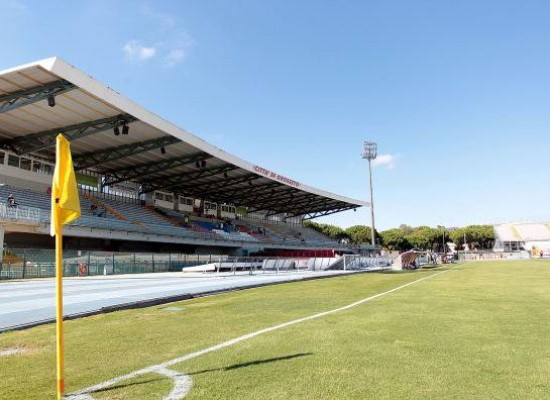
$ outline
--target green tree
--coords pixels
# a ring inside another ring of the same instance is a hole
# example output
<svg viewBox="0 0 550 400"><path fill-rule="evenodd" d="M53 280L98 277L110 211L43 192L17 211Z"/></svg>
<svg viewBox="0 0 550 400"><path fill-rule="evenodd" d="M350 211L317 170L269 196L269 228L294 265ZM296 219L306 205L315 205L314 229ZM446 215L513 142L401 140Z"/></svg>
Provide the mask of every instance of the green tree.
<svg viewBox="0 0 550 400"><path fill-rule="evenodd" d="M492 226L488 225L470 225L465 228L466 238L467 243L469 244L471 249L473 248L478 249L489 249L493 247L494 241L494 230Z"/></svg>
<svg viewBox="0 0 550 400"><path fill-rule="evenodd" d="M494 244L494 228L490 225L472 225L464 227L458 228L449 233L452 241L457 245L457 249L464 250L464 244L467 243L470 249L491 249Z"/></svg>
<svg viewBox="0 0 550 400"><path fill-rule="evenodd" d="M367 226L363 225L357 225L349 227L345 231L346 233L353 242L357 244L364 243L371 243L371 228ZM378 244L380 237L375 229L375 239Z"/></svg>
<svg viewBox="0 0 550 400"><path fill-rule="evenodd" d="M412 246L416 248L425 250L432 249L437 242L439 235L438 230L427 226L421 226L412 229L412 232L406 235L406 239Z"/></svg>
<svg viewBox="0 0 550 400"><path fill-rule="evenodd" d="M400 230L406 235L411 234L414 230L415 229L405 224L401 224L399 227Z"/></svg>
<svg viewBox="0 0 550 400"><path fill-rule="evenodd" d="M439 252L443 252L447 251L446 243L452 241L450 237L450 230L448 229L444 226L439 225L435 228L437 233L437 237L433 246L432 249Z"/></svg>
<svg viewBox="0 0 550 400"><path fill-rule="evenodd" d="M403 230L398 228L395 228L380 232L381 239L383 244L387 249L392 250L404 251L412 248L411 244L408 241Z"/></svg>
<svg viewBox="0 0 550 400"><path fill-rule="evenodd" d="M456 249L459 250L463 250L464 248L464 238L466 230L464 227L460 227L462 228L456 228L449 232L449 237L454 244L456 244Z"/></svg>
<svg viewBox="0 0 550 400"><path fill-rule="evenodd" d="M448 229L442 225L435 228L427 226L412 227L403 223L399 227L380 232L375 231L376 241L388 249L403 251L413 248L428 250L444 251L444 243L451 241L457 245L457 250L463 250L464 239L471 249L491 249L494 244L494 228L490 225L474 225L458 228ZM364 225L357 225L344 229L334 225L317 223L312 221L305 221L304 226L311 228L335 240L346 238L357 244L371 243L371 228Z"/></svg>
<svg viewBox="0 0 550 400"><path fill-rule="evenodd" d="M305 221L304 226L315 230L324 235L336 240L339 240L345 238L349 238L349 235L341 228L337 226L329 224L325 224L317 223L313 221Z"/></svg>

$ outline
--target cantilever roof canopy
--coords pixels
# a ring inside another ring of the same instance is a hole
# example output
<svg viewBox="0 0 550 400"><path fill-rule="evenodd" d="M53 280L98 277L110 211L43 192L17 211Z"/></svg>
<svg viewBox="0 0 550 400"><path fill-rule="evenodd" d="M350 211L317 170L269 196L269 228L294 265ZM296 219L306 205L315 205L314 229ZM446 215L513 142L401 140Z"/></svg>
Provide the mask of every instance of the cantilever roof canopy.
<svg viewBox="0 0 550 400"><path fill-rule="evenodd" d="M20 155L33 154L55 163L55 136L62 132L70 141L76 170L96 171L104 176L104 186L130 181L140 183L143 192L162 190L221 203L232 203L239 206L247 206L249 210L313 218L363 206L370 206L368 202L353 199L316 189L229 154L143 108L59 58L50 58L0 72L0 147L11 150Z"/></svg>

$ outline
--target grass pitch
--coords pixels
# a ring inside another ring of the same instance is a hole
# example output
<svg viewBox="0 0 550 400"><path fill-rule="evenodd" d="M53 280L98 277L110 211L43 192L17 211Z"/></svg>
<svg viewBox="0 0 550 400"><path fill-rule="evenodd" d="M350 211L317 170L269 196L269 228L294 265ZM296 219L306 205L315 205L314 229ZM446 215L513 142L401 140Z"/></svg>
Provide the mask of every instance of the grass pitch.
<svg viewBox="0 0 550 400"><path fill-rule="evenodd" d="M264 399L467 398L548 398L550 384L550 261L527 261L483 262L458 265L450 271L345 311L267 333L171 367L190 376L194 382L187 399ZM68 393L150 365L158 364L254 331L343 306L437 272L433 269L407 273L363 274L316 281L291 283L249 290L138 310L125 311L65 322L65 378ZM23 331L0 334L0 351L16 348L22 352L0 356L0 399L55 399L55 326L49 325ZM147 374L94 394L97 399L160 399L169 393L173 383L163 375Z"/></svg>

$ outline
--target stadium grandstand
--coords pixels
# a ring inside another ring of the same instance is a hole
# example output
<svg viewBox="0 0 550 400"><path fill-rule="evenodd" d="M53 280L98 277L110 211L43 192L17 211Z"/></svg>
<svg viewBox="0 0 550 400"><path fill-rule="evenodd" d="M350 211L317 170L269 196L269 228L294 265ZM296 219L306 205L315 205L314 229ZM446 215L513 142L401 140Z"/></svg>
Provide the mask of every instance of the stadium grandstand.
<svg viewBox="0 0 550 400"><path fill-rule="evenodd" d="M64 229L64 246L67 251L94 250L118 252L176 252L190 254L248 255L255 253L345 251L349 248L304 226L302 221L365 206L369 203L320 190L234 156L148 111L59 58L50 58L0 72L0 216L4 243L11 248L53 248L53 239L49 236L51 183L55 160L55 136L62 132L70 142L80 194L82 216Z"/></svg>
<svg viewBox="0 0 550 400"><path fill-rule="evenodd" d="M508 252L513 251L525 250L530 252L532 256L540 256L541 252L545 255L550 255L550 223L506 223L494 225L495 239L494 251L504 251Z"/></svg>

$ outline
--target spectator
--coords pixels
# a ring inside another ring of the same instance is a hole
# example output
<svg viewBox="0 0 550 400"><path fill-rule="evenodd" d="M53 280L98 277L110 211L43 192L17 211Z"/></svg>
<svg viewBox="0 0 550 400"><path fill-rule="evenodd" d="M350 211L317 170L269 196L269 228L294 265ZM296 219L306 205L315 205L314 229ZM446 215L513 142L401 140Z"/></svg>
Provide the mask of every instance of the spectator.
<svg viewBox="0 0 550 400"><path fill-rule="evenodd" d="M11 193L10 193L7 198L8 206L11 207L17 207L18 204L15 202L15 198L13 194Z"/></svg>
<svg viewBox="0 0 550 400"><path fill-rule="evenodd" d="M92 214L99 217L106 217L106 210L99 211L98 208L99 207L95 204L92 204L90 207Z"/></svg>

